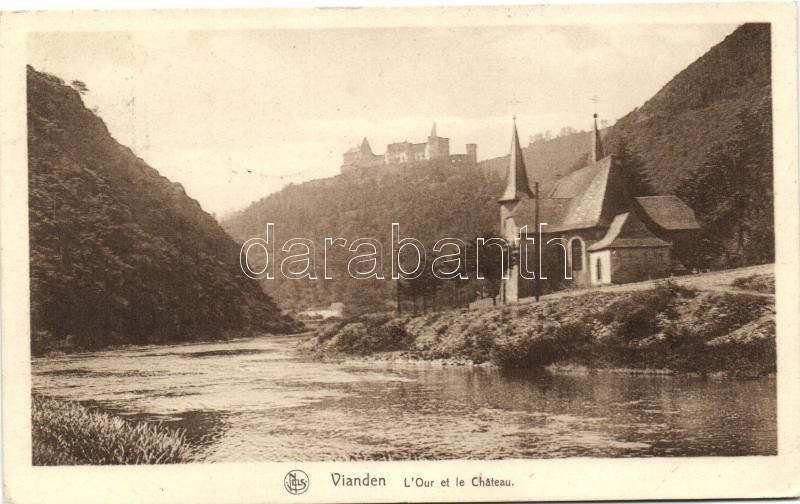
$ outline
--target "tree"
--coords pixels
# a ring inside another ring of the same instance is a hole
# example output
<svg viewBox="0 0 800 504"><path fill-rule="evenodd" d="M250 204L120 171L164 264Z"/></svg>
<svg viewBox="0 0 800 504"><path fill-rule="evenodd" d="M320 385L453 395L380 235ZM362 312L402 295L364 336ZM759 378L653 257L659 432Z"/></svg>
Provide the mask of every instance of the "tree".
<svg viewBox="0 0 800 504"><path fill-rule="evenodd" d="M620 168L623 175L623 182L625 189L630 196L634 197L654 195L656 192L650 179L645 170L645 165L643 160L634 152L629 149L624 139L621 139L612 152L616 163Z"/></svg>
<svg viewBox="0 0 800 504"><path fill-rule="evenodd" d="M86 85L83 81L77 80L72 80L71 83L71 87L76 90L79 94L84 95L89 91L88 87Z"/></svg>
<svg viewBox="0 0 800 504"><path fill-rule="evenodd" d="M510 263L510 251L506 247L503 251L496 245L489 241L494 238L499 238L496 232L491 231L487 231L480 234L468 243L467 259L465 267L470 276L474 275L476 271L483 279L483 285L493 299L493 304L495 303L502 284L502 278ZM483 243L479 245L477 240L483 237ZM507 261L504 263L502 259L505 253ZM476 261L479 254L481 261Z"/></svg>
<svg viewBox="0 0 800 504"><path fill-rule="evenodd" d="M719 143L708 150L701 164L684 179L679 194L696 212L703 227L700 252L708 265L727 267L766 262L774 260L772 131L770 101L766 101L736 115L735 131L727 140Z"/></svg>

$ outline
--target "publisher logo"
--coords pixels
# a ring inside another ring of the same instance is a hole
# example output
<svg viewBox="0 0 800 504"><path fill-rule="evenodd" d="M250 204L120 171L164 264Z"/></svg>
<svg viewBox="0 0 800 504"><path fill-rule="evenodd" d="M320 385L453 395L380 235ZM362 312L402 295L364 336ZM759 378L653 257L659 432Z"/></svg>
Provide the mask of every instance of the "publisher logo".
<svg viewBox="0 0 800 504"><path fill-rule="evenodd" d="M298 495L306 492L309 486L309 477L303 470L293 470L288 472L284 479L284 488L290 493L294 495Z"/></svg>

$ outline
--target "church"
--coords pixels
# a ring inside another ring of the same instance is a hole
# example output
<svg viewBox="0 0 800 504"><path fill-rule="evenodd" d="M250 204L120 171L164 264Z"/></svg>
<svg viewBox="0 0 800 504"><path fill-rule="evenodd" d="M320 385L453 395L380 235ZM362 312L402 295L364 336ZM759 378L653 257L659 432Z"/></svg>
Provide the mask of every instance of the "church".
<svg viewBox="0 0 800 504"><path fill-rule="evenodd" d="M506 185L500 199L501 235L519 254L519 239L536 238L537 245L527 249L529 264L537 264L531 258L538 246L537 228L541 225L543 255L555 252L560 258L560 271L543 271L544 276L560 275L579 287L585 287L632 282L665 277L686 270L684 263L691 263L691 243L700 229L692 209L674 195L636 197L630 193L622 167L614 156L604 154L595 113L591 142L591 152L588 165L558 180L542 194L535 194L530 185L515 122L513 130ZM512 303L523 297L532 295L532 280L521 278L518 260L513 262L500 294L504 302Z"/></svg>

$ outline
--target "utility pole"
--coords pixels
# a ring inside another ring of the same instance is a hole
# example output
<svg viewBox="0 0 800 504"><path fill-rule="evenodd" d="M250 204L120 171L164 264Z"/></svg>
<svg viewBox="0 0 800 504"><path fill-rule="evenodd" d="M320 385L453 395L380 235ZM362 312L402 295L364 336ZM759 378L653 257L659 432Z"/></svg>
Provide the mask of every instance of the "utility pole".
<svg viewBox="0 0 800 504"><path fill-rule="evenodd" d="M539 212L539 183L534 181L535 214L535 224L536 228L535 233L535 237L540 240L541 236L539 230L541 229L539 221L540 217ZM540 281L541 271L538 271L534 276L534 294L536 302L538 302L540 298ZM541 269L541 256L540 258L541 243L537 243L535 247L536 260L535 264Z"/></svg>

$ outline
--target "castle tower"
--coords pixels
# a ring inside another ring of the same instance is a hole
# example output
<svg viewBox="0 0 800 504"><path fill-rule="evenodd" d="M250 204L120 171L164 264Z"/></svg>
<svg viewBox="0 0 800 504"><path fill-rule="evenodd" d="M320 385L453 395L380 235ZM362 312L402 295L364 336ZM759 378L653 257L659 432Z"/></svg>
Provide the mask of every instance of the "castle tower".
<svg viewBox="0 0 800 504"><path fill-rule="evenodd" d="M436 123L434 122L427 142L425 146L425 156L428 160L440 157L449 156L450 152L449 145L449 138L438 137L437 132Z"/></svg>
<svg viewBox="0 0 800 504"><path fill-rule="evenodd" d="M529 185L526 168L519 140L515 120L514 122L506 185L504 192L499 199L501 220L500 233L512 249L517 245L516 241L519 230L514 218L514 211L522 199L534 197ZM512 303L519 300L519 264L512 264L508 272L509 279L504 281L503 298L505 303Z"/></svg>
<svg viewBox="0 0 800 504"><path fill-rule="evenodd" d="M597 124L597 113L593 114L594 121L593 126L592 139L591 162L595 163L600 160L604 157L602 143L599 130Z"/></svg>
<svg viewBox="0 0 800 504"><path fill-rule="evenodd" d="M477 144L473 143L467 143L466 146L466 153L468 162L473 164L477 164Z"/></svg>

